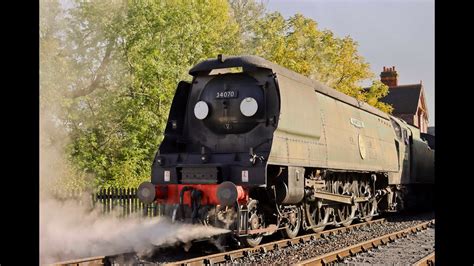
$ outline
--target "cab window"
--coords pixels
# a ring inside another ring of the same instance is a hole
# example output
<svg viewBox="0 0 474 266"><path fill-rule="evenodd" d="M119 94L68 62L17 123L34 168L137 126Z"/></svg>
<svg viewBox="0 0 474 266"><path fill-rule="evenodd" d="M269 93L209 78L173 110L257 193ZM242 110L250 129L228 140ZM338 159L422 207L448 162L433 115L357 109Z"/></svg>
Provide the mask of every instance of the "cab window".
<svg viewBox="0 0 474 266"><path fill-rule="evenodd" d="M399 140L402 139L402 134L400 125L395 121L396 120L391 119L392 125L395 131L396 135Z"/></svg>
<svg viewBox="0 0 474 266"><path fill-rule="evenodd" d="M403 129L403 138L405 142L405 144L409 144L409 138L408 133L406 129Z"/></svg>

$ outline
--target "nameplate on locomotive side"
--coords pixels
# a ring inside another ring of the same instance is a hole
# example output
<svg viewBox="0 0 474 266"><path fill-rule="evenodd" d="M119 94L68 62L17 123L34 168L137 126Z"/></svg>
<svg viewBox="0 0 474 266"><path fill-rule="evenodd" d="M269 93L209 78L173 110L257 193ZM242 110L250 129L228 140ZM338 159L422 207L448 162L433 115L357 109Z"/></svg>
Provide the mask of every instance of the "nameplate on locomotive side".
<svg viewBox="0 0 474 266"><path fill-rule="evenodd" d="M364 127L364 125L363 121L361 121L357 119L353 118L351 118L351 124L355 126L355 127L362 128Z"/></svg>
<svg viewBox="0 0 474 266"><path fill-rule="evenodd" d="M234 98L238 97L238 91L235 91L230 90L226 91L216 92L216 99L223 99Z"/></svg>

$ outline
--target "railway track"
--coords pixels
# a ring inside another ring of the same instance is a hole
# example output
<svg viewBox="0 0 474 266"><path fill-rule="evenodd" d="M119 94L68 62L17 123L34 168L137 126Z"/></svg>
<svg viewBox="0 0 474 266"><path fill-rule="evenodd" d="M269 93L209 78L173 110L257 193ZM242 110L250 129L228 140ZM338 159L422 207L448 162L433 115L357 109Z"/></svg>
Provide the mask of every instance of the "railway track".
<svg viewBox="0 0 474 266"><path fill-rule="evenodd" d="M135 253L124 253L122 254L113 255L107 256L100 256L71 260L59 262L54 263L49 266L91 266L102 265L106 266L113 265L131 265L135 263L136 257Z"/></svg>
<svg viewBox="0 0 474 266"><path fill-rule="evenodd" d="M315 238L328 236L353 229L372 224L380 224L385 222L385 219L379 219L368 222L360 223L346 227L342 227L311 234L307 234L293 239L286 239L263 244L253 248L245 248L227 252L214 254L170 263L164 265L190 265L213 264L240 257L244 257L256 253L269 251L271 250L284 248L292 245L310 240ZM97 265L111 265L111 261L118 256L124 256L124 254L119 255L109 256L101 256L58 262L50 265L55 266L74 266ZM131 254L126 254L131 257Z"/></svg>
<svg viewBox="0 0 474 266"><path fill-rule="evenodd" d="M330 239L336 235L351 232L366 227L370 228L383 225L387 222L385 218L356 224L346 227L337 228L317 233L313 233L300 236L293 239L284 239L263 244L253 248L246 248L183 260L171 262L155 262L156 263L168 265L204 265L223 264L235 262L240 263L247 258L254 256L259 256L266 253L281 251L299 245L320 239ZM394 240L425 229L434 224L434 220L418 222L414 225L404 229L377 237L329 252L303 260L297 260L291 264L297 263L299 265L325 265L332 262L336 262L360 252L364 252L380 245L383 245ZM125 254L111 256L103 256L62 262L52 264L56 266L70 265L114 265L119 257L126 258ZM432 256L427 256L414 264L416 265L434 265L434 254L429 254ZM140 261L143 265L154 264L154 262L144 262ZM131 258L132 254L126 254ZM255 264L259 264L257 260Z"/></svg>
<svg viewBox="0 0 474 266"><path fill-rule="evenodd" d="M406 237L408 234L415 233L424 229L425 229L435 221L427 221L429 222L424 222L406 229L401 230L397 232L392 233L363 242L341 249L335 251L330 253L324 254L320 256L299 262L298 265L325 265L329 263L339 261L346 257L355 255L360 252L365 252L380 245L384 245L399 238ZM423 259L429 260L432 257L426 257L422 259L419 265L431 265L429 264L423 264ZM432 253L433 259L434 261L434 253Z"/></svg>
<svg viewBox="0 0 474 266"><path fill-rule="evenodd" d="M76 266L83 265L103 265L107 264L107 257L105 256L99 256L95 257L85 258L82 259L72 260L54 263L55 264L51 264L51 266L71 266L78 265Z"/></svg>
<svg viewBox="0 0 474 266"><path fill-rule="evenodd" d="M435 265L435 252L433 252L429 254L413 264L413 266L430 266Z"/></svg>
<svg viewBox="0 0 474 266"><path fill-rule="evenodd" d="M285 248L296 244L303 243L316 238L330 236L342 232L347 231L364 226L375 224L380 224L385 222L385 219L379 219L371 221L352 225L351 226L338 228L316 233L303 235L293 239L285 239L263 244L253 248L247 248L221 253L185 260L169 263L164 265L186 265L190 266L207 264L208 265L223 263L235 260L235 259L249 256L256 253L264 253L273 250Z"/></svg>
<svg viewBox="0 0 474 266"><path fill-rule="evenodd" d="M190 259L166 264L167 265L188 265L186 266L200 265L225 264L243 258L252 256L254 254L260 254L280 249L307 242L317 238L326 237L347 231L362 227L385 223L385 218L372 221L353 225L346 227L338 228L322 232L305 235L290 240L286 239L264 244L253 248L248 248ZM348 256L351 256L359 252L363 252L380 245L383 245L396 239L404 237L411 233L417 232L427 228L432 224L434 224L434 220L420 223L404 229L378 237L328 253L298 262L297 265L325 265L332 262L336 262ZM433 265L428 263L418 265Z"/></svg>

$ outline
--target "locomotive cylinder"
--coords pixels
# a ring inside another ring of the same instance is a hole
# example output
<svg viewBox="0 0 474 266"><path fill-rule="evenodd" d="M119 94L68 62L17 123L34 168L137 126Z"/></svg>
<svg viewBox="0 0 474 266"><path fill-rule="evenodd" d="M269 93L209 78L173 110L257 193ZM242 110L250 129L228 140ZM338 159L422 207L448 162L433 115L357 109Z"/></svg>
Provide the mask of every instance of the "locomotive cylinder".
<svg viewBox="0 0 474 266"><path fill-rule="evenodd" d="M291 166L284 170L279 182L276 186L276 196L277 202L284 204L294 204L300 202L303 198L305 194L304 191L304 175L305 169L302 167L293 167Z"/></svg>

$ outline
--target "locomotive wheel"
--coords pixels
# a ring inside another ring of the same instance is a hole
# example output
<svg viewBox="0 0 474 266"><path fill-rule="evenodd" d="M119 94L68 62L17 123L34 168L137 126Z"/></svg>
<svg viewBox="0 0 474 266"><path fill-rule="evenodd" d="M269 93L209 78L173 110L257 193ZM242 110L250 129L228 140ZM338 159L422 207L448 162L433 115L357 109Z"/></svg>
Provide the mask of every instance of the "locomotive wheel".
<svg viewBox="0 0 474 266"><path fill-rule="evenodd" d="M286 238L290 238L290 239L294 238L298 235L301 225L301 213L300 208L296 208L295 212L290 213L288 218L287 219L287 227L281 231L284 237Z"/></svg>
<svg viewBox="0 0 474 266"><path fill-rule="evenodd" d="M306 214L308 218L309 225L313 228L311 228L315 233L320 232L324 230L326 226L325 225L328 221L330 213L326 206L322 206L320 207L319 208L317 204L311 204L313 205L306 204Z"/></svg>
<svg viewBox="0 0 474 266"><path fill-rule="evenodd" d="M247 206L248 210L248 215L249 219L248 221L248 225L252 230L262 228L264 227L262 215L258 213L257 202L256 200L251 200L248 204ZM263 237L262 235L250 235L241 238L242 242L247 246L252 247L259 245Z"/></svg>
<svg viewBox="0 0 474 266"><path fill-rule="evenodd" d="M366 202L360 202L360 207L361 217L365 217L362 219L366 221L371 221L377 210L377 203L376 199L372 199Z"/></svg>
<svg viewBox="0 0 474 266"><path fill-rule="evenodd" d="M352 224L353 220L354 217L357 210L357 206L355 205L351 205L343 204L338 207L336 211L336 216L337 222L341 223L342 225L346 227Z"/></svg>

